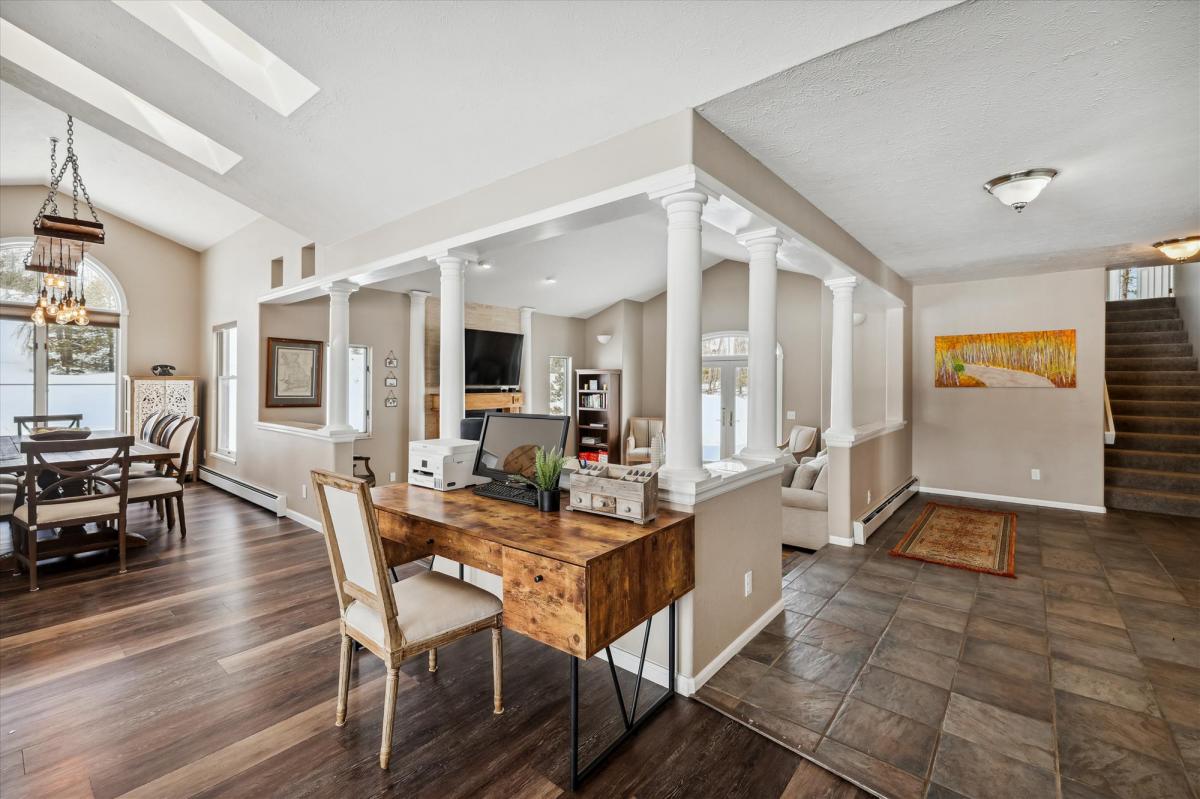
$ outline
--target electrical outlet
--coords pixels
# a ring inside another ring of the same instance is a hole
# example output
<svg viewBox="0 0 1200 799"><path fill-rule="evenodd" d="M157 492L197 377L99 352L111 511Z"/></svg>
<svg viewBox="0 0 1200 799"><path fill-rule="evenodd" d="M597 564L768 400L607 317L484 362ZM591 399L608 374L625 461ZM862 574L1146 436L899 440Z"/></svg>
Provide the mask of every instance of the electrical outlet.
<svg viewBox="0 0 1200 799"><path fill-rule="evenodd" d="M1040 473L1040 469L1034 468L1031 471L1031 479L1035 481L1040 481L1041 477Z"/></svg>
<svg viewBox="0 0 1200 799"><path fill-rule="evenodd" d="M395 482L396 480L396 472L390 472L389 475L389 482Z"/></svg>
<svg viewBox="0 0 1200 799"><path fill-rule="evenodd" d="M751 595L753 588L753 575L752 570L746 572L744 576L744 596L748 597Z"/></svg>
<svg viewBox="0 0 1200 799"><path fill-rule="evenodd" d="M797 417L796 411L792 410L788 410L786 414L786 419L789 421L795 421Z"/></svg>
<svg viewBox="0 0 1200 799"><path fill-rule="evenodd" d="M301 499L307 499L307 484L301 484Z"/></svg>

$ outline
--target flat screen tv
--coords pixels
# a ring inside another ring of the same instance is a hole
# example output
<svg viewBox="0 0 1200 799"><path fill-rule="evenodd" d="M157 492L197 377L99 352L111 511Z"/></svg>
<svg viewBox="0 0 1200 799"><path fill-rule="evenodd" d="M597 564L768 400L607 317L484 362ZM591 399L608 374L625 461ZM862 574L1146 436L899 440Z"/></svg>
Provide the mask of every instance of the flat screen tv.
<svg viewBox="0 0 1200 799"><path fill-rule="evenodd" d="M465 329L465 384L468 389L503 388L518 388L520 383L521 359L523 336L519 334L469 329Z"/></svg>

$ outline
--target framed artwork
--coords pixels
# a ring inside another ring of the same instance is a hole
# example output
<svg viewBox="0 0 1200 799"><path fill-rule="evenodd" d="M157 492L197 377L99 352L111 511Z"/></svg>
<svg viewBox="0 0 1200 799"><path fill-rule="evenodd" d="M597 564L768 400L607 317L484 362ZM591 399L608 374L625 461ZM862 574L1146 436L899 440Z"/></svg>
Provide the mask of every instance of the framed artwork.
<svg viewBox="0 0 1200 799"><path fill-rule="evenodd" d="M394 374L390 373L384 378L384 383L385 387L398 387L398 377Z"/></svg>
<svg viewBox="0 0 1200 799"><path fill-rule="evenodd" d="M394 352L390 350L384 360L384 367L390 369L394 369L398 367L398 360Z"/></svg>
<svg viewBox="0 0 1200 799"><path fill-rule="evenodd" d="M398 399L393 392L389 391L385 399L385 407L392 408L398 407Z"/></svg>
<svg viewBox="0 0 1200 799"><path fill-rule="evenodd" d="M935 387L970 388L1024 387L1029 388L1076 388L1076 329L1042 331L935 336Z"/></svg>
<svg viewBox="0 0 1200 799"><path fill-rule="evenodd" d="M266 407L320 407L322 403L322 389L324 341L318 341L276 338L267 338Z"/></svg>

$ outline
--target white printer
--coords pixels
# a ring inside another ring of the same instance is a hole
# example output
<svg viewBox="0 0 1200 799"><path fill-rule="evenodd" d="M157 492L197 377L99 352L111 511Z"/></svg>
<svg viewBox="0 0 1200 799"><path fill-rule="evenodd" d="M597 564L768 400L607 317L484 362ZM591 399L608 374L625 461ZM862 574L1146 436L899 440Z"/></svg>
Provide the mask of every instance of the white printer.
<svg viewBox="0 0 1200 799"><path fill-rule="evenodd" d="M409 442L409 479L410 484L446 491L489 482L487 478L476 476L472 473L479 442L465 439L445 438Z"/></svg>

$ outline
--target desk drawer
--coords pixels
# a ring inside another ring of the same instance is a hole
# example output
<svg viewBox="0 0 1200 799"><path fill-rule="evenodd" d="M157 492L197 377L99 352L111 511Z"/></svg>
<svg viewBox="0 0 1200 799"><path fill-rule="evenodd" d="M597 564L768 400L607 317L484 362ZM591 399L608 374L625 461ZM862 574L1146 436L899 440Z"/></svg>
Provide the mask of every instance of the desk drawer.
<svg viewBox="0 0 1200 799"><path fill-rule="evenodd" d="M515 549L505 548L503 552L504 626L576 656L586 658L586 574L582 567Z"/></svg>
<svg viewBox="0 0 1200 799"><path fill-rule="evenodd" d="M500 544L433 524L404 518L391 513L381 512L377 516L386 558L389 566L399 565L433 555L468 565L495 574L501 573L503 557L503 548Z"/></svg>

